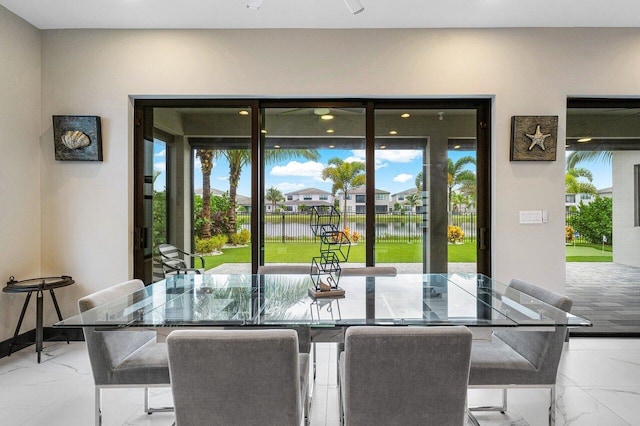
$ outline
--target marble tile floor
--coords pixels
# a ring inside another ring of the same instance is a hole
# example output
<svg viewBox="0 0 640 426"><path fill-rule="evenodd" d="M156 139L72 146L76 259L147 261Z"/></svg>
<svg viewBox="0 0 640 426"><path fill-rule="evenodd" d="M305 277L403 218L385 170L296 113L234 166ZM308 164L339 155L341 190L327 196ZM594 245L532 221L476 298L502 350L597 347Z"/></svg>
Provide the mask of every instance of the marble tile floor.
<svg viewBox="0 0 640 426"><path fill-rule="evenodd" d="M91 426L93 422L93 381L84 342L46 342L42 364L37 364L33 347L24 349L0 360L0 424L4 426ZM588 338L573 338L566 344L559 371L558 389L557 425L640 425L640 339ZM318 367L312 402L311 426L338 426L338 391L336 381L336 349L330 344L318 344ZM142 411L144 391L137 389L110 389L103 392L104 426L124 425L129 426L147 425L168 426L174 422L173 413L156 413L149 416ZM476 416L482 425L546 425L546 404L548 391L540 389L517 389L509 391L509 409L506 415L498 413L480 413ZM498 403L500 398L499 390L471 390L469 396L470 404ZM152 405L171 404L171 394L168 388L159 388L152 391Z"/></svg>

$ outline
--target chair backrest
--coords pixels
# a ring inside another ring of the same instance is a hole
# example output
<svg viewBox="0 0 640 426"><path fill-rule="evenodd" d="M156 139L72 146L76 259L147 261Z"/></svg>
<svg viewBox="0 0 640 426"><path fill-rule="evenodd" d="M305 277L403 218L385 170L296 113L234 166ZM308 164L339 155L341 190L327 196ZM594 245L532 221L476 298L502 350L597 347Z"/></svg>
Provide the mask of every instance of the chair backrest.
<svg viewBox="0 0 640 426"><path fill-rule="evenodd" d="M168 244L161 244L158 246L158 250L161 255L163 259L178 259L180 258L180 254L178 250L175 246Z"/></svg>
<svg viewBox="0 0 640 426"><path fill-rule="evenodd" d="M463 425L465 421L465 406L469 373L472 333L465 327L399 327L363 326L349 328L346 332L343 365L345 416L347 425L392 425L418 424L441 425Z"/></svg>
<svg viewBox="0 0 640 426"><path fill-rule="evenodd" d="M316 269L314 266L308 265L286 264L280 264L276 265L263 265L258 267L257 274L311 274L315 273Z"/></svg>
<svg viewBox="0 0 640 426"><path fill-rule="evenodd" d="M155 331L97 331L89 326L83 328L94 379L95 385L118 384L113 381L113 371L125 358L151 340L155 339ZM78 308L81 313L119 298L132 294L139 290L144 289L143 281L137 279L124 282L86 296L78 300Z"/></svg>
<svg viewBox="0 0 640 426"><path fill-rule="evenodd" d="M390 266L377 266L375 267L346 267L341 269L341 275L344 276L397 276L397 268Z"/></svg>
<svg viewBox="0 0 640 426"><path fill-rule="evenodd" d="M302 417L297 333L293 330L280 329L276 330L179 330L171 332L167 339L171 380L177 426L203 425L299 425Z"/></svg>
<svg viewBox="0 0 640 426"><path fill-rule="evenodd" d="M540 384L552 384L556 382L557 371L568 327L556 327L555 331L531 331L513 330L497 331L493 334L506 343L537 368ZM519 279L512 279L509 284L506 294L509 295L509 290L513 289L551 305L565 312L570 312L572 307L572 300L567 297ZM519 293L514 293L514 297L518 297Z"/></svg>

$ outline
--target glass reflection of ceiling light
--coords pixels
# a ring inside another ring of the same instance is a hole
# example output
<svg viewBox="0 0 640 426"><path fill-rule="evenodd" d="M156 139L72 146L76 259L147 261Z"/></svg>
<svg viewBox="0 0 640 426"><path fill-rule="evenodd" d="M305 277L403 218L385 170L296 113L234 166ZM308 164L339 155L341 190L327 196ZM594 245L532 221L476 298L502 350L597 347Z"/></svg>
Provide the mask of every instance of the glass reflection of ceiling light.
<svg viewBox="0 0 640 426"><path fill-rule="evenodd" d="M328 108L315 108L314 110L314 114L317 115L321 116L330 114L331 110Z"/></svg>
<svg viewBox="0 0 640 426"><path fill-rule="evenodd" d="M386 149L386 145L382 145L378 148L382 149Z"/></svg>
<svg viewBox="0 0 640 426"><path fill-rule="evenodd" d="M335 117L334 116L330 114L326 114L321 116L321 119L326 120L331 120Z"/></svg>
<svg viewBox="0 0 640 426"><path fill-rule="evenodd" d="M267 132L264 128L263 130L262 128L261 133L266 134Z"/></svg>
<svg viewBox="0 0 640 426"><path fill-rule="evenodd" d="M249 112L245 110L241 110L240 112L239 110L239 115L246 116L250 115L249 114Z"/></svg>
<svg viewBox="0 0 640 426"><path fill-rule="evenodd" d="M328 129L327 128L326 133L334 133L334 130L332 129Z"/></svg>
<svg viewBox="0 0 640 426"><path fill-rule="evenodd" d="M460 149L461 147L461 145L456 145L455 144L454 149Z"/></svg>
<svg viewBox="0 0 640 426"><path fill-rule="evenodd" d="M408 113L404 113L399 117L404 118L409 118L411 115Z"/></svg>
<svg viewBox="0 0 640 426"><path fill-rule="evenodd" d="M263 2L263 0L249 0L247 5L246 7L250 9L257 10L260 8Z"/></svg>
<svg viewBox="0 0 640 426"><path fill-rule="evenodd" d="M581 138L577 140L577 142L582 143L590 142L593 139L588 137L586 138Z"/></svg>
<svg viewBox="0 0 640 426"><path fill-rule="evenodd" d="M334 145L329 145L329 148L333 148L336 146Z"/></svg>
<svg viewBox="0 0 640 426"><path fill-rule="evenodd" d="M364 11L364 8L360 1L361 0L344 0L344 1L350 12L354 15L356 15Z"/></svg>
<svg viewBox="0 0 640 426"><path fill-rule="evenodd" d="M388 133L391 135L397 135L398 132L394 130L393 130Z"/></svg>

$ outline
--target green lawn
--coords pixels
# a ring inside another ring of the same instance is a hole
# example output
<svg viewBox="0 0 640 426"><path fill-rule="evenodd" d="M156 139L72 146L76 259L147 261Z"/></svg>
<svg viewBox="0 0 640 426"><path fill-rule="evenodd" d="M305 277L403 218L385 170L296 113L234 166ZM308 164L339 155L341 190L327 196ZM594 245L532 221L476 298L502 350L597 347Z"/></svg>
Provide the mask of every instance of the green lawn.
<svg viewBox="0 0 640 426"><path fill-rule="evenodd" d="M265 263L303 263L310 262L313 257L319 255L319 244L313 243L265 243ZM418 243L379 243L376 247L376 255L379 262L384 263L422 263L422 245ZM602 247L594 244L566 245L566 262L612 262L612 246L605 246L603 253ZM250 247L240 247L238 248L225 248L222 255L212 256L205 256L205 268L209 269L225 263L250 263L251 255ZM447 245L449 262L476 262L476 247L475 242L467 242L463 245ZM360 243L351 247L349 255L349 262L358 263L365 263L365 243Z"/></svg>
<svg viewBox="0 0 640 426"><path fill-rule="evenodd" d="M613 255L612 254L612 247L605 245L603 252L602 246L594 244L586 244L566 245L566 262L612 262Z"/></svg>
<svg viewBox="0 0 640 426"><path fill-rule="evenodd" d="M315 243L265 243L265 263L303 263L310 262L313 257L319 255L319 244ZM376 247L376 255L380 262L387 263L422 263L422 243L378 243ZM250 247L240 247L238 248L225 248L222 255L212 256L205 256L205 268L209 269L224 263L249 263L251 259ZM468 242L460 245L447 245L449 262L476 262L476 246L474 242ZM351 246L348 262L365 263L365 243L361 243Z"/></svg>

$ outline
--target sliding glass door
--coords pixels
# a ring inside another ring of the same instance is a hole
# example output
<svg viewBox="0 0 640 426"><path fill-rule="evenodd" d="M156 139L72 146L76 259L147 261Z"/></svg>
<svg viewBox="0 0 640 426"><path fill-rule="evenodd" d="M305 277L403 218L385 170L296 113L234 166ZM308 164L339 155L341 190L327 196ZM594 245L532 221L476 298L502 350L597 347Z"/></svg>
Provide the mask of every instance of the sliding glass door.
<svg viewBox="0 0 640 426"><path fill-rule="evenodd" d="M163 177L167 190L164 240L184 250L205 255L206 269L215 272L255 272L260 264L310 264L319 253L322 238L314 227L314 214L332 212L340 219L331 219L336 231L349 242L349 250L343 261L346 266L394 265L401 272L490 272L489 243L489 100L258 100L147 100L136 102L136 114L141 117L136 134L136 146L144 144L146 133L159 132L173 140L164 147L169 155ZM152 259L155 254L151 240L136 237L134 254L135 274L150 282ZM144 198L136 195L136 233L142 235L159 225L138 219L153 217L144 212ZM149 149L136 151L136 164L152 164L158 153ZM136 188L149 177L144 168L136 165Z"/></svg>

